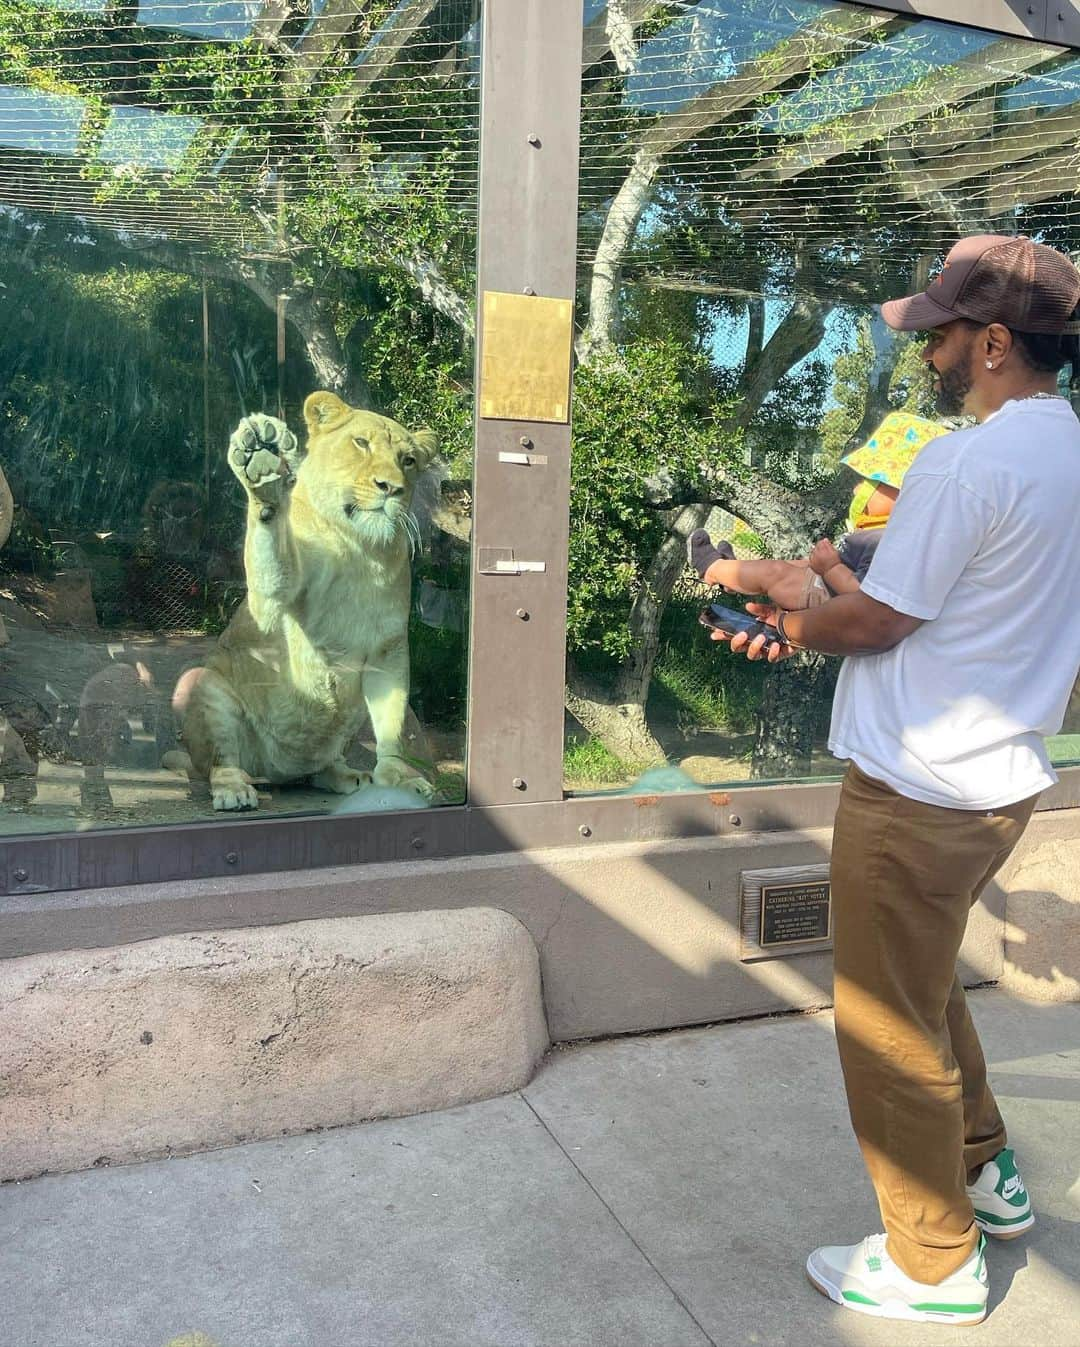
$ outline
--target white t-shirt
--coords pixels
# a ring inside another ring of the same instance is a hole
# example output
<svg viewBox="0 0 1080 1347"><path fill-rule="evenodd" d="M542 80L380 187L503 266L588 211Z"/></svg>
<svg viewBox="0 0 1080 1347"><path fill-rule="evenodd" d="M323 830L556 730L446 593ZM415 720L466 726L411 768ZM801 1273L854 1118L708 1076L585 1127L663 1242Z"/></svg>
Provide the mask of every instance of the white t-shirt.
<svg viewBox="0 0 1080 1347"><path fill-rule="evenodd" d="M996 809L1034 795L1055 782L1042 737L1059 732L1080 661L1080 423L1066 400L1026 399L1009 402L978 427L943 436L924 447L908 474L863 585L864 592L900 612L926 621L888 653L847 658L842 666L834 701L829 748L910 799L961 809Z"/></svg>

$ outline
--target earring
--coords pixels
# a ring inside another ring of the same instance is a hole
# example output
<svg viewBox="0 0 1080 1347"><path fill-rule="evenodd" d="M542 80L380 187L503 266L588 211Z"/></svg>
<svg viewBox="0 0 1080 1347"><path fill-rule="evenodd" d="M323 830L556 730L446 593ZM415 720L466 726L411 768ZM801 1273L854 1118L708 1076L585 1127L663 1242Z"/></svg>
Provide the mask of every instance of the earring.
<svg viewBox="0 0 1080 1347"><path fill-rule="evenodd" d="M985 368L988 370L993 370L994 366L992 361L987 360L985 363Z"/></svg>

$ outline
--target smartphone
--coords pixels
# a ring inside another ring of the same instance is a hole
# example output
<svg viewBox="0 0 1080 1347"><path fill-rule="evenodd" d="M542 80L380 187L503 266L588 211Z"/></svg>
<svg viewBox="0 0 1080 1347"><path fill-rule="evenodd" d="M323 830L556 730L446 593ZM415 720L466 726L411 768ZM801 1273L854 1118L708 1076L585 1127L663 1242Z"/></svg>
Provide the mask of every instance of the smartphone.
<svg viewBox="0 0 1080 1347"><path fill-rule="evenodd" d="M773 626L742 612L715 605L711 605L699 614L699 622L706 627L733 635L744 631L751 639L763 633L767 639L766 649L773 643L782 644L782 639L777 629Z"/></svg>

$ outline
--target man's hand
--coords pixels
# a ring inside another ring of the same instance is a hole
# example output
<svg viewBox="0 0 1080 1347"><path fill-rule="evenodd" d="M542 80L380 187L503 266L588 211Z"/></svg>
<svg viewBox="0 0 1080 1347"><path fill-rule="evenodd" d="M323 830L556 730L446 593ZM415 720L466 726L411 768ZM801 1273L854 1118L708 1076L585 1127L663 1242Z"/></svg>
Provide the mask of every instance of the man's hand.
<svg viewBox="0 0 1080 1347"><path fill-rule="evenodd" d="M778 642L771 643L766 654L765 649L768 639L764 633L751 639L746 633L738 633L733 636L715 630L710 633L710 638L715 641L729 641L731 650L736 653L744 650L748 659L755 661L764 657L773 664L790 657L797 652L794 647ZM779 615L784 610L769 604L747 603L746 611L765 623L775 626Z"/></svg>

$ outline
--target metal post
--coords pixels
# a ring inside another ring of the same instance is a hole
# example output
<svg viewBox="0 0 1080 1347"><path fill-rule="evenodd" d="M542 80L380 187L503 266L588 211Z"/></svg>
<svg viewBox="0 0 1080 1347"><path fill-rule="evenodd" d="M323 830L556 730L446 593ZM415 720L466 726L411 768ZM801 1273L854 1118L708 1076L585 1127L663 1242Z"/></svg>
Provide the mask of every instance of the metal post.
<svg viewBox="0 0 1080 1347"><path fill-rule="evenodd" d="M1000 33L1054 42L1069 42L1074 40L1067 35L1068 27L1077 22L1077 0L1067 0L1050 6L1046 0L853 0L857 3L930 20L941 20Z"/></svg>
<svg viewBox="0 0 1080 1347"><path fill-rule="evenodd" d="M208 516L211 508L211 431L209 357L210 332L209 319L208 288L205 279L202 283L202 327L203 359L202 370L204 454L204 493Z"/></svg>
<svg viewBox="0 0 1080 1347"><path fill-rule="evenodd" d="M478 283L477 391L467 765L469 800L474 806L561 800L570 457L569 387L573 297L575 288L583 0L484 0Z"/></svg>
<svg viewBox="0 0 1080 1347"><path fill-rule="evenodd" d="M276 393L277 413L278 419L285 419L284 386L284 371L286 355L286 307L288 295L279 292L276 298ZM284 182L279 170L276 183L278 247L282 254L286 252Z"/></svg>

